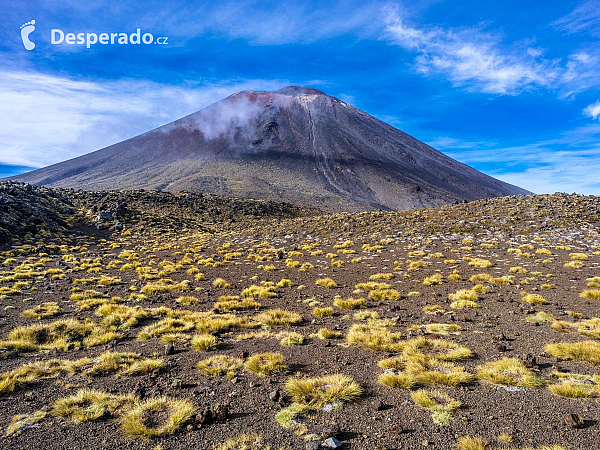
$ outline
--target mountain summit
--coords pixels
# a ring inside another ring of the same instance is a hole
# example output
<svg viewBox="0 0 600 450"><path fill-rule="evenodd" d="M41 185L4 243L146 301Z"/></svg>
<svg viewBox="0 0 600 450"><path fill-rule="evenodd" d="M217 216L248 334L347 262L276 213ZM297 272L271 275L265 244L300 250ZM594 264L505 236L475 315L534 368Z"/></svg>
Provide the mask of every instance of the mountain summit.
<svg viewBox="0 0 600 450"><path fill-rule="evenodd" d="M500 181L456 161L401 131L344 102L315 89L291 86L273 92L243 91L232 95L204 109L156 129L89 154L11 178L38 185L80 188L94 190L139 189L203 192L232 197L278 200L324 208L328 210L405 209L437 206L458 201L528 193L522 189Z"/></svg>

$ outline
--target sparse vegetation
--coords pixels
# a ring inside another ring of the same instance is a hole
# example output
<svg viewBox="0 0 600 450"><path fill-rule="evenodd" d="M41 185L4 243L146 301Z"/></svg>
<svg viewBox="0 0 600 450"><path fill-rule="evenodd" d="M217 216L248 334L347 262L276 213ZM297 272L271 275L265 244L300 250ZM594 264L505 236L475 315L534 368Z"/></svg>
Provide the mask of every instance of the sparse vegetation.
<svg viewBox="0 0 600 450"><path fill-rule="evenodd" d="M113 210L122 197L128 212L120 219L123 229L80 227L73 232L29 235L0 248L0 296L4 325L0 347L0 393L7 407L1 416L7 428L6 447L22 448L53 432L68 423L69 445L113 448L139 437L156 437L156 442L139 444L157 450L188 445L217 449L304 447L300 439L322 446L330 424L339 424L344 447L412 447L447 445L453 435L470 432L473 437L456 438L458 449L560 450L567 447L546 443L553 435L544 431L557 413L580 412L586 422L581 430L564 429L564 444L594 449L592 408L600 395L600 320L596 309L600 294L598 229L600 202L596 197L563 194L498 198L416 211L374 211L323 215L273 203L160 192L85 192L31 187L69 200L75 221L91 224L102 209ZM417 433L396 434L412 416L422 423ZM226 403L235 415L222 423L215 408ZM2 201L24 186L0 184ZM345 404L358 398L364 389L369 395L352 408ZM266 437L244 431L257 423ZM187 398L182 418L176 398ZM125 430L113 434L114 423L122 423ZM448 439L438 437L447 423ZM540 414L540 405L556 414ZM0 239L5 216L0 216ZM145 403L161 399L159 406Z"/></svg>
<svg viewBox="0 0 600 450"><path fill-rule="evenodd" d="M60 417L67 418L74 422L82 422L100 419L120 412L131 406L135 401L134 395L115 395L102 391L86 389L81 389L75 394L68 397L58 399L53 406L53 414Z"/></svg>
<svg viewBox="0 0 600 450"><path fill-rule="evenodd" d="M583 362L595 365L600 365L600 342L588 340L589 341L583 341L571 343L561 343L547 344L545 347L545 351L551 355L558 358Z"/></svg>
<svg viewBox="0 0 600 450"><path fill-rule="evenodd" d="M328 403L344 401L351 401L361 395L363 389L351 378L342 374L335 374L312 378L290 378L285 385L285 390L295 403L312 407L321 407Z"/></svg>
<svg viewBox="0 0 600 450"><path fill-rule="evenodd" d="M261 353L255 354L249 357L244 364L245 369L253 372L262 377L271 375L287 371L287 366L284 361L283 355L279 353L268 352L266 353Z"/></svg>
<svg viewBox="0 0 600 450"><path fill-rule="evenodd" d="M150 438L174 434L190 420L197 409L190 401L182 399L175 399L167 397L156 397L137 404L122 415L120 419L122 429L126 434L137 437Z"/></svg>
<svg viewBox="0 0 600 450"><path fill-rule="evenodd" d="M504 358L500 360L487 363L477 367L477 378L496 384L526 387L536 387L544 385L544 380L537 376L530 370L519 360L515 358Z"/></svg>

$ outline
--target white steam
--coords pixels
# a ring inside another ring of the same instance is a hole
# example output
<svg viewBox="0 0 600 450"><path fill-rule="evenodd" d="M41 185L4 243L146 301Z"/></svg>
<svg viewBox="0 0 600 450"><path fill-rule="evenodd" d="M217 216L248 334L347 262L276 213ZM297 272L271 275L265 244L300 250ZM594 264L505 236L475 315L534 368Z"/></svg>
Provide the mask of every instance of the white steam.
<svg viewBox="0 0 600 450"><path fill-rule="evenodd" d="M190 131L199 131L203 136L205 140L213 140L221 137L230 138L239 133L247 135L255 128L251 126L255 121L262 108L259 102L250 100L246 95L240 94L228 98L167 126L161 128L162 131L168 132L176 128L184 127Z"/></svg>

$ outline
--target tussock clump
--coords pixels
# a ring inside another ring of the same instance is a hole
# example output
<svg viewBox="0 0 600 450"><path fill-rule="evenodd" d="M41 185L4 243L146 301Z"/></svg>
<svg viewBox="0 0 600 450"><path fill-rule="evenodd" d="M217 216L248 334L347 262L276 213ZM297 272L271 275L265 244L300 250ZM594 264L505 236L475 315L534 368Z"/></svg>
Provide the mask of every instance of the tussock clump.
<svg viewBox="0 0 600 450"><path fill-rule="evenodd" d="M411 397L415 403L431 411L434 423L443 425L449 423L452 419L452 412L456 409L461 406L461 402L452 398L444 392L437 390L433 390L433 391L421 389L411 394Z"/></svg>
<svg viewBox="0 0 600 450"><path fill-rule="evenodd" d="M233 378L238 370L242 368L244 363L243 360L237 358L233 358L226 355L214 355L197 363L197 368L201 370L205 375L214 376L225 374L227 374L228 378Z"/></svg>
<svg viewBox="0 0 600 450"><path fill-rule="evenodd" d="M372 275L368 278L371 280L389 280L395 277L393 273L379 273L377 274Z"/></svg>
<svg viewBox="0 0 600 450"><path fill-rule="evenodd" d="M101 324L104 328L114 330L122 330L130 328L137 325L139 320L149 317L149 312L140 307L129 307L124 305L110 304L103 304L96 309L96 314L104 317Z"/></svg>
<svg viewBox="0 0 600 450"><path fill-rule="evenodd" d="M530 388L542 386L545 383L543 379L537 376L530 370L519 360L515 358L503 358L503 359L484 364L477 367L477 378L487 381L494 384L498 384L511 386L532 387Z"/></svg>
<svg viewBox="0 0 600 450"><path fill-rule="evenodd" d="M151 372L164 366L164 361L160 359L145 358L138 354L132 353L112 352L108 351L101 354L93 363L92 367L85 371L84 374L90 376L97 376L106 375L119 372L117 373L128 375L136 375Z"/></svg>
<svg viewBox="0 0 600 450"><path fill-rule="evenodd" d="M478 300L478 298L477 294L474 290L470 290L462 289L453 294L449 294L448 297L451 301L470 301L474 302Z"/></svg>
<svg viewBox="0 0 600 450"><path fill-rule="evenodd" d="M216 349L218 341L216 337L210 334L202 334L193 336L191 340L190 345L193 349L201 351L207 351Z"/></svg>
<svg viewBox="0 0 600 450"><path fill-rule="evenodd" d="M67 418L74 422L84 422L103 418L107 415L113 415L118 413L130 406L135 402L135 398L132 394L126 395L114 395L103 391L87 389L80 389L77 393L68 397L58 399L53 405L53 414L59 417Z"/></svg>
<svg viewBox="0 0 600 450"><path fill-rule="evenodd" d="M472 266L480 268L488 268L493 266L493 264L488 260L478 258L474 258L469 261L469 266Z"/></svg>
<svg viewBox="0 0 600 450"><path fill-rule="evenodd" d="M57 321L47 324L39 324L28 326L15 328L10 332L6 341L0 341L0 347L9 348L25 352L54 349L64 350L70 345L87 347L105 344L120 337L117 333L107 331L91 322L81 322L71 319L66 319Z"/></svg>
<svg viewBox="0 0 600 450"><path fill-rule="evenodd" d="M476 309L481 307L479 304L473 301L467 300L458 300L451 303L450 307L454 309Z"/></svg>
<svg viewBox="0 0 600 450"><path fill-rule="evenodd" d="M478 283L479 282L489 282L492 278L492 276L488 274L484 273L479 273L481 274L476 274L471 276L469 279L472 282Z"/></svg>
<svg viewBox="0 0 600 450"><path fill-rule="evenodd" d="M196 411L195 405L188 400L165 397L158 397L149 399L136 405L121 416L120 420L122 429L126 434L138 437L151 438L173 434L186 424L193 416ZM166 416L162 419L162 423L155 423L160 416Z"/></svg>
<svg viewBox="0 0 600 450"><path fill-rule="evenodd" d="M584 261L588 260L588 255L584 253L570 253L569 256L571 260L576 261Z"/></svg>
<svg viewBox="0 0 600 450"><path fill-rule="evenodd" d="M535 294L530 294L523 292L522 295L522 301L532 304L537 305L541 305L547 303L545 299L541 295Z"/></svg>
<svg viewBox="0 0 600 450"><path fill-rule="evenodd" d="M556 395L571 398L583 398L596 397L600 396L600 375L588 375L559 372L554 372L553 376L557 379L557 382L548 386L549 390Z"/></svg>
<svg viewBox="0 0 600 450"><path fill-rule="evenodd" d="M102 276L97 280L97 284L100 286L114 286L119 285L123 283L121 278L109 276Z"/></svg>
<svg viewBox="0 0 600 450"><path fill-rule="evenodd" d="M455 269L451 274L449 274L447 278L453 281L458 282L463 280L463 279L458 270ZM456 264L456 261L454 260L448 260L447 264Z"/></svg>
<svg viewBox="0 0 600 450"><path fill-rule="evenodd" d="M57 378L62 375L69 375L74 373L79 369L89 364L92 360L85 358L73 361L54 359L46 361L39 361L22 365L10 371L1 373L0 376L0 394L12 392L24 386L41 380Z"/></svg>
<svg viewBox="0 0 600 450"><path fill-rule="evenodd" d="M575 269L581 269L583 266L584 265L582 261L576 260L578 261L572 261L564 263L564 267L566 268Z"/></svg>
<svg viewBox="0 0 600 450"><path fill-rule="evenodd" d="M304 343L304 336L299 333L293 332L286 334L280 341L280 345L284 346L301 345Z"/></svg>
<svg viewBox="0 0 600 450"><path fill-rule="evenodd" d="M293 402L312 407L321 407L328 403L352 401L361 395L362 389L351 377L341 374L333 374L312 378L290 378L286 383L284 388L286 392L291 398Z"/></svg>
<svg viewBox="0 0 600 450"><path fill-rule="evenodd" d="M201 300L195 297L191 296L181 296L176 299L176 302L183 305L196 305L202 302Z"/></svg>
<svg viewBox="0 0 600 450"><path fill-rule="evenodd" d="M416 385L421 385L426 386L430 385L457 386L464 384L468 384L472 382L474 378L472 374L468 372L463 368L448 361L443 361L433 357L425 356L419 358L412 356L410 362L407 366L407 372L413 379Z"/></svg>
<svg viewBox="0 0 600 450"><path fill-rule="evenodd" d="M160 279L159 281L146 284L141 290L142 293L147 294L165 293L169 292L170 293L181 292L190 290L189 281L185 280L179 283L175 282L171 279Z"/></svg>
<svg viewBox="0 0 600 450"><path fill-rule="evenodd" d="M241 295L245 297L250 297L254 298L258 297L266 299L273 298L278 295L274 292L274 286L262 286L252 285L242 291Z"/></svg>
<svg viewBox="0 0 600 450"><path fill-rule="evenodd" d="M5 433L5 437L18 436L26 429L29 428L42 421L47 415L46 411L39 410L29 414L24 414L13 416L10 423L7 428Z"/></svg>
<svg viewBox="0 0 600 450"><path fill-rule="evenodd" d="M241 299L237 296L220 296L218 301L214 303L214 310L221 313L240 310L258 309L261 305L252 298L247 298Z"/></svg>
<svg viewBox="0 0 600 450"><path fill-rule="evenodd" d="M273 326L286 325L291 325L299 323L303 320L302 316L297 313L280 309L272 309L263 312L254 317L259 322L265 325Z"/></svg>
<svg viewBox="0 0 600 450"><path fill-rule="evenodd" d="M25 317L31 318L39 320L45 318L49 318L58 315L62 311L59 305L55 302L47 302L36 306L30 309L23 311L22 314Z"/></svg>
<svg viewBox="0 0 600 450"><path fill-rule="evenodd" d="M478 294L485 294L489 292L490 290L491 289L487 286L480 284L475 284L477 285L473 286L472 291L473 291Z"/></svg>
<svg viewBox="0 0 600 450"><path fill-rule="evenodd" d="M225 279L221 278L217 278L212 282L213 287L215 287L223 289L227 289L231 287L230 285Z"/></svg>
<svg viewBox="0 0 600 450"><path fill-rule="evenodd" d="M359 299L350 298L344 299L340 297L335 297L333 304L337 307L343 309L348 309L350 310L364 308L366 307L366 302L364 298L357 298Z"/></svg>
<svg viewBox="0 0 600 450"><path fill-rule="evenodd" d="M469 349L457 343L440 339L428 339L423 337L419 337L406 342L404 350L404 354L408 356L425 355L433 357L439 360L452 361L460 360L470 358L473 354Z"/></svg>
<svg viewBox="0 0 600 450"><path fill-rule="evenodd" d="M380 290L371 290L368 295L368 296L374 300L382 301L385 300L391 300L389 301L397 300L401 297L400 293L394 289L382 289Z"/></svg>
<svg viewBox="0 0 600 450"><path fill-rule="evenodd" d="M280 281L276 283L275 287L278 288L285 288L293 286L291 280L287 279L281 279Z"/></svg>
<svg viewBox="0 0 600 450"><path fill-rule="evenodd" d="M387 328L370 324L353 324L346 335L346 339L348 343L362 346L376 351L393 352L401 352L404 348L405 344L400 333L391 332Z"/></svg>
<svg viewBox="0 0 600 450"><path fill-rule="evenodd" d="M484 450L487 446L488 442L484 439L480 437L471 437L465 436L458 439L457 446L457 450Z"/></svg>
<svg viewBox="0 0 600 450"><path fill-rule="evenodd" d="M578 322L556 321L552 323L552 328L556 331L561 332L565 332L570 329L576 330L580 335L588 337L595 339L600 339L600 318L590 318L592 319L585 320Z"/></svg>
<svg viewBox="0 0 600 450"><path fill-rule="evenodd" d="M78 307L82 310L86 310L100 305L106 303L110 302L108 295L92 290L87 290L82 293L75 293L70 296L70 301L75 301Z"/></svg>
<svg viewBox="0 0 600 450"><path fill-rule="evenodd" d="M341 337L342 333L338 331L321 328L315 335L311 335L311 337L316 337L320 339L326 340L327 339L336 339Z"/></svg>
<svg viewBox="0 0 600 450"><path fill-rule="evenodd" d="M316 285L327 288L332 289L337 287L337 283L333 280L330 278L323 278L321 279L317 279L315 283Z"/></svg>
<svg viewBox="0 0 600 450"><path fill-rule="evenodd" d="M334 312L333 308L329 307L322 307L324 308L315 307L313 310L313 315L317 316L318 317L329 317L333 316Z"/></svg>
<svg viewBox="0 0 600 450"><path fill-rule="evenodd" d="M429 277L426 277L423 281L423 286L429 286L442 284L442 277L440 274L436 274Z"/></svg>
<svg viewBox="0 0 600 450"><path fill-rule="evenodd" d="M249 357L244 364L245 369L253 372L262 377L271 375L287 371L287 366L284 361L283 355L279 353L268 352L264 353L255 354Z"/></svg>
<svg viewBox="0 0 600 450"><path fill-rule="evenodd" d="M425 324L421 325L415 324L408 328L409 331L423 330L423 332L427 334L446 335L454 334L456 335L460 334L462 328L455 324L432 323L430 324ZM439 311L441 311L442 315L444 311L440 309L427 309L426 311L424 307L424 312L430 314L435 314Z"/></svg>
<svg viewBox="0 0 600 450"><path fill-rule="evenodd" d="M547 344L544 350L552 356L563 359L589 363L595 365L600 365L600 343L595 341L587 340L589 341L583 341L571 343L559 343Z"/></svg>
<svg viewBox="0 0 600 450"><path fill-rule="evenodd" d="M443 361L424 355L407 355L403 354L396 357L382 360L377 364L386 371L379 376L379 382L387 386L395 388L410 389L416 386L440 385L447 386L456 386L470 383L473 379L473 375L469 373L462 368L447 361Z"/></svg>
<svg viewBox="0 0 600 450"><path fill-rule="evenodd" d="M582 298L596 300L600 300L600 290L587 289L583 291L578 295Z"/></svg>
<svg viewBox="0 0 600 450"><path fill-rule="evenodd" d="M193 330L197 326L194 320L187 320L169 317L167 317L153 324L144 327L137 337L138 339L143 340L148 339L154 336L159 336L165 334L170 334L181 333Z"/></svg>

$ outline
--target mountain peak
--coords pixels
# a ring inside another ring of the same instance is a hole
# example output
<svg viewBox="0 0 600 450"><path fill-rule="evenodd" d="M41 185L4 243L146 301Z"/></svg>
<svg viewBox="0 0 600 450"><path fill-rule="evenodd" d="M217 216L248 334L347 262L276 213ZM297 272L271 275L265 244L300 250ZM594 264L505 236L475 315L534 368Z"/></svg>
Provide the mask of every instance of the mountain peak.
<svg viewBox="0 0 600 450"><path fill-rule="evenodd" d="M338 101L316 89L289 85L275 92L242 91L184 118L93 153L12 178L41 185L101 190L122 189L154 189L211 193L223 196L282 201L323 208L328 211L378 209L408 209L438 206L447 203L528 192L483 174L444 155L431 147L363 112Z"/></svg>
<svg viewBox="0 0 600 450"><path fill-rule="evenodd" d="M312 88L303 87L297 86L288 86L283 88L276 91L276 93L292 96L303 95L328 95L323 92L319 90Z"/></svg>

